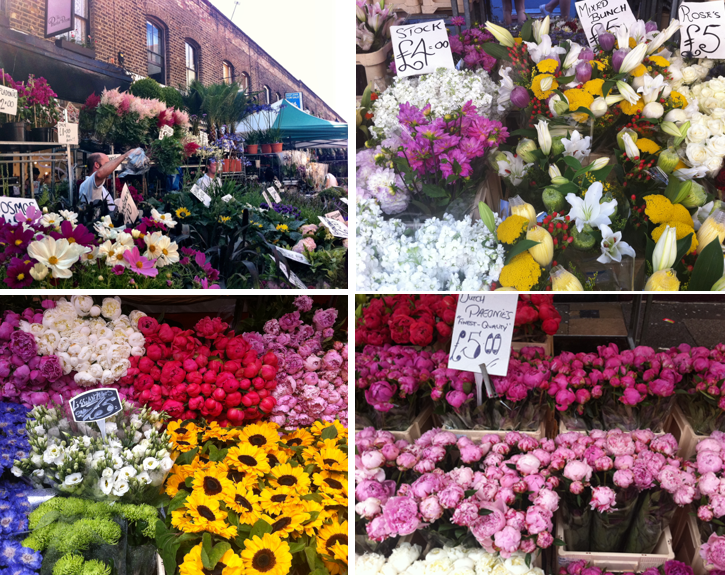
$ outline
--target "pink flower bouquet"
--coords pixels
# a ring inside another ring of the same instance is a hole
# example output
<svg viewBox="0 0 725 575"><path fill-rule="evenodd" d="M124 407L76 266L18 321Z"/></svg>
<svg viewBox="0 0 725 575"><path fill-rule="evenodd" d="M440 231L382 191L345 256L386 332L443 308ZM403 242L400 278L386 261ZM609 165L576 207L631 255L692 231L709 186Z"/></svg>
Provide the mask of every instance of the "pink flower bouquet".
<svg viewBox="0 0 725 575"><path fill-rule="evenodd" d="M638 574L631 572L625 572L621 575L693 575L693 569L684 563L674 560L669 560L659 567L652 567ZM559 568L559 575L613 575L613 573L606 571L600 567L589 564L583 560L579 560L570 563L564 567Z"/></svg>

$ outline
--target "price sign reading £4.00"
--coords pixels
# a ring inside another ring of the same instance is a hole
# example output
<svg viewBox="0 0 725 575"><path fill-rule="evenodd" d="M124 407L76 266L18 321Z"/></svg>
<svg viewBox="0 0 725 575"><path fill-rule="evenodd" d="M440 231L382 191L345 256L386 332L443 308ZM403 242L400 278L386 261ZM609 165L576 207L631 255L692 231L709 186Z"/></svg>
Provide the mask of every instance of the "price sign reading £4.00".
<svg viewBox="0 0 725 575"><path fill-rule="evenodd" d="M401 26L391 26L391 35L397 75L401 77L420 75L433 72L439 68L455 68L447 31L443 20Z"/></svg>
<svg viewBox="0 0 725 575"><path fill-rule="evenodd" d="M680 37L680 49L682 54L694 58L700 58L721 59L725 58L725 0L716 0L702 3L686 2L680 4L678 15L681 24Z"/></svg>

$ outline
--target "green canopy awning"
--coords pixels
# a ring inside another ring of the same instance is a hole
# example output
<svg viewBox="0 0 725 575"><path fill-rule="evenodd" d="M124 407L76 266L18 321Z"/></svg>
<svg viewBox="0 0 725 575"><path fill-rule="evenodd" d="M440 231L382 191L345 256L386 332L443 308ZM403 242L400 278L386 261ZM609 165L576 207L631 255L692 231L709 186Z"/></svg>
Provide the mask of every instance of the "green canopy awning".
<svg viewBox="0 0 725 575"><path fill-rule="evenodd" d="M348 131L347 124L328 121L306 113L289 102L285 100L272 127L281 130L283 139L294 143L296 148L333 147L347 147Z"/></svg>

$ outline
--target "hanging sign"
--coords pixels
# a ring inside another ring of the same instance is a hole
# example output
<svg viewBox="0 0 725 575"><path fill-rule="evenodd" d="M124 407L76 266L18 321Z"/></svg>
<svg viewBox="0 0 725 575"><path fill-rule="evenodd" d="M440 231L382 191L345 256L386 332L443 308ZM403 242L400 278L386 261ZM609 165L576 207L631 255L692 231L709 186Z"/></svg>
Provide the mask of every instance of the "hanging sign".
<svg viewBox="0 0 725 575"><path fill-rule="evenodd" d="M459 297L452 336L451 350L448 363L448 368L481 373L480 365L485 363L488 374L502 376L507 375L518 298L517 294L498 293L485 295L475 294L461 294Z"/></svg>
<svg viewBox="0 0 725 575"><path fill-rule="evenodd" d="M123 409L120 397L117 389L109 388L101 388L85 392L74 397L69 401L74 421L79 422L97 422L102 435L105 439L105 419L109 418L118 413Z"/></svg>
<svg viewBox="0 0 725 575"><path fill-rule="evenodd" d="M0 112L8 115L15 116L17 113L17 102L18 98L17 94L17 90L9 87L0 85Z"/></svg>
<svg viewBox="0 0 725 575"><path fill-rule="evenodd" d="M124 225L130 225L137 220L139 212L131 195L127 184L124 185L120 199L116 200L119 209L124 218Z"/></svg>
<svg viewBox="0 0 725 575"><path fill-rule="evenodd" d="M59 144L74 145L78 145L78 124L66 122L57 122L58 140Z"/></svg>
<svg viewBox="0 0 725 575"><path fill-rule="evenodd" d="M285 93L285 100L299 109L303 111L303 96L302 92L294 92L292 93Z"/></svg>
<svg viewBox="0 0 725 575"><path fill-rule="evenodd" d="M46 0L46 10L45 33L45 38L69 32L74 29L74 0Z"/></svg>
<svg viewBox="0 0 725 575"><path fill-rule="evenodd" d="M681 24L680 37L680 47L681 53L693 58L725 59L725 41L723 41L725 18L725 0L715 0L703 3L689 2L684 2L679 5L678 18Z"/></svg>
<svg viewBox="0 0 725 575"><path fill-rule="evenodd" d="M402 78L434 72L438 68L454 69L454 63L444 19L427 22L408 25L391 27L391 35L397 75Z"/></svg>
<svg viewBox="0 0 725 575"><path fill-rule="evenodd" d="M275 187L269 187L267 190L272 197L276 203L281 203L281 198Z"/></svg>
<svg viewBox="0 0 725 575"><path fill-rule="evenodd" d="M326 217L318 216L323 225L325 225L330 231L333 236L338 237L344 238L348 238L348 228L345 224L333 219Z"/></svg>
<svg viewBox="0 0 725 575"><path fill-rule="evenodd" d="M226 203L227 203L233 199L233 197L231 194L227 194L220 199Z"/></svg>
<svg viewBox="0 0 725 575"><path fill-rule="evenodd" d="M598 34L607 31L614 33L619 26L624 26L628 28L632 25L636 24L637 20L633 14L627 0L581 0L575 3L575 7L590 47L594 49L597 45Z"/></svg>
<svg viewBox="0 0 725 575"><path fill-rule="evenodd" d="M16 223L15 216L18 212L26 216L27 210L31 205L39 211L40 211L39 205L35 199L23 198L0 197L0 217L9 223Z"/></svg>
<svg viewBox="0 0 725 575"><path fill-rule="evenodd" d="M190 192L206 206L204 207L210 208L211 198L205 191L201 189L198 185L194 184L191 189Z"/></svg>

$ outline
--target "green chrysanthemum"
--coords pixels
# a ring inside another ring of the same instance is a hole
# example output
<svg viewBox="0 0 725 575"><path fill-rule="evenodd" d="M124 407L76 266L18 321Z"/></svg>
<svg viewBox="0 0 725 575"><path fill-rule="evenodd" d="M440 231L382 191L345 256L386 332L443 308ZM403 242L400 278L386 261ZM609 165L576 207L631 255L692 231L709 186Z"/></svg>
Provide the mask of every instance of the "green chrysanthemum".
<svg viewBox="0 0 725 575"><path fill-rule="evenodd" d="M83 567L82 575L110 575L111 571L110 566L106 564L102 561L93 559L86 562Z"/></svg>
<svg viewBox="0 0 725 575"><path fill-rule="evenodd" d="M53 575L81 575L83 570L84 560L82 556L73 554L66 554L57 561L53 569Z"/></svg>

